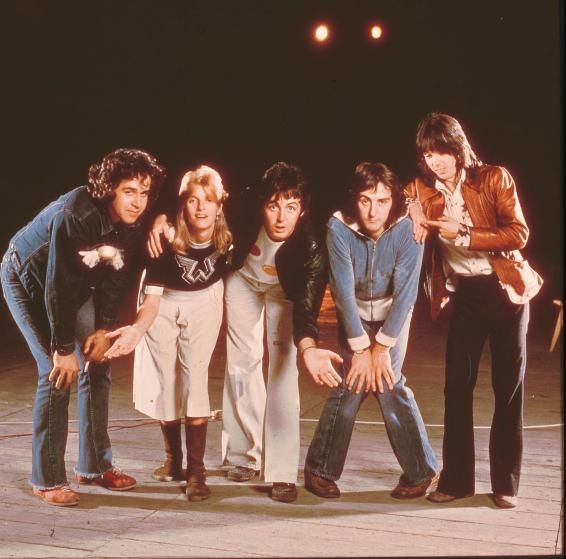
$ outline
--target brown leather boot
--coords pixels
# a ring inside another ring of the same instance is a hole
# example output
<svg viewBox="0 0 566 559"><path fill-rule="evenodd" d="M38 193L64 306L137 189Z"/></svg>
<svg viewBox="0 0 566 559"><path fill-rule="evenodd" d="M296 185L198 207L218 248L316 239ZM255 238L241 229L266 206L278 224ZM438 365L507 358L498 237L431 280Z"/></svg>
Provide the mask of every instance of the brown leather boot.
<svg viewBox="0 0 566 559"><path fill-rule="evenodd" d="M189 501L200 501L208 499L211 493L206 483L204 463L204 457L206 444L207 422L197 425L191 425L186 421L185 426L187 454L187 481L186 494Z"/></svg>
<svg viewBox="0 0 566 559"><path fill-rule="evenodd" d="M160 426L162 431L166 458L164 464L156 469L152 475L153 479L166 482L171 481L181 481L185 479L186 473L182 468L183 453L182 452L181 429L181 419L167 422L160 420Z"/></svg>

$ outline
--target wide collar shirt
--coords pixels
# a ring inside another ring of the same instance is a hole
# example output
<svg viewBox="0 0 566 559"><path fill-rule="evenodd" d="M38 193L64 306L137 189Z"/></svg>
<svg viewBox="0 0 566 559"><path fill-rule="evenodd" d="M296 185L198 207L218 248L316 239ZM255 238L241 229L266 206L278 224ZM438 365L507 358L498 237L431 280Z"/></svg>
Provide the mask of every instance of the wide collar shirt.
<svg viewBox="0 0 566 559"><path fill-rule="evenodd" d="M447 278L447 289L455 291L453 276L469 276L490 275L493 271L487 252L469 250L469 236L465 242L458 237L454 239L446 239L439 236L445 274ZM466 178L466 173L464 168L453 192L441 181L436 180L435 187L445 198L444 215L470 227L475 226L467 209L462 192L462 187Z"/></svg>

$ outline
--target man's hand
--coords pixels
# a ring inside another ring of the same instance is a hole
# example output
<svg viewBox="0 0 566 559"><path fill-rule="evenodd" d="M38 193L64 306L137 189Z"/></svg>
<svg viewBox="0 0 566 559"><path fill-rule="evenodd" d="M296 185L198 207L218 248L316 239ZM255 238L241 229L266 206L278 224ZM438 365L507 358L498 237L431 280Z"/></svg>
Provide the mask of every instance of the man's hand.
<svg viewBox="0 0 566 559"><path fill-rule="evenodd" d="M413 224L413 232L414 238L417 243L423 243L428 235L427 221L421 205L418 201L411 201L408 205L408 212Z"/></svg>
<svg viewBox="0 0 566 559"><path fill-rule="evenodd" d="M79 369L78 361L74 353L67 355L59 355L56 350L53 356L53 362L54 366L49 375L48 380L55 383L55 388L61 390L65 390L70 387L77 377Z"/></svg>
<svg viewBox="0 0 566 559"><path fill-rule="evenodd" d="M352 365L346 377L346 382L348 390L352 390L355 384L356 386L356 394L359 394L364 388L367 393L371 389L372 367L372 360L369 348L362 353L358 354L354 353L352 359Z"/></svg>
<svg viewBox="0 0 566 559"><path fill-rule="evenodd" d="M110 340L106 338L107 330L99 329L87 337L83 345L83 352L87 361L100 362L105 360L104 354L110 348Z"/></svg>
<svg viewBox="0 0 566 559"><path fill-rule="evenodd" d="M384 351L382 347L375 345L372 349L371 353L372 365L372 371L371 390L375 392L384 393L383 381L384 379L390 391L392 390L395 383L394 374L391 367L391 358L388 350Z"/></svg>
<svg viewBox="0 0 566 559"><path fill-rule="evenodd" d="M143 336L143 332L139 328L134 325L128 325L106 334L106 338L110 339L117 338L111 347L105 352L104 357L110 359L131 353L135 348Z"/></svg>
<svg viewBox="0 0 566 559"><path fill-rule="evenodd" d="M302 356L305 366L312 377L317 384L321 385L325 384L331 388L339 385L342 381L341 376L337 373L332 364L333 360L337 364L341 364L344 360L336 353L326 349L322 349L315 346L311 346L303 350Z"/></svg>
<svg viewBox="0 0 566 559"><path fill-rule="evenodd" d="M442 237L449 240L454 240L458 234L460 223L454 219L450 217L446 216L442 216L437 220L427 220L426 223L429 226L438 228L439 234Z"/></svg>
<svg viewBox="0 0 566 559"><path fill-rule="evenodd" d="M158 258L163 252L163 247L161 241L162 236L170 242L172 241L170 233L170 226L167 220L167 216L164 214L160 214L155 219L147 241L147 248L149 253L152 258Z"/></svg>

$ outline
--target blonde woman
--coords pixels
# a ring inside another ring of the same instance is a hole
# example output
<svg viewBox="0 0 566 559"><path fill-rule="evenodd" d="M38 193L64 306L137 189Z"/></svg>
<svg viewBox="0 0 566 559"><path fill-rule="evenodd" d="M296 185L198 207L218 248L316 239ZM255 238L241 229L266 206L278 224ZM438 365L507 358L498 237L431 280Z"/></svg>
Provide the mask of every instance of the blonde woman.
<svg viewBox="0 0 566 559"><path fill-rule="evenodd" d="M160 481L187 480L186 495L191 502L209 498L210 491L205 482L204 457L208 417L210 413L208 390L208 367L221 325L223 304L223 279L226 269L226 255L232 239L222 210L226 195L220 175L211 167L201 166L185 174L181 182L175 228L170 233L171 242L160 257L147 263L144 288L144 299L134 322L107 335L117 339L105 355L110 358L129 353L135 348L134 375L134 403L136 409L160 422L164 440L166 458L165 463L154 471L153 477ZM185 417L187 464L186 473L182 468L181 422Z"/></svg>

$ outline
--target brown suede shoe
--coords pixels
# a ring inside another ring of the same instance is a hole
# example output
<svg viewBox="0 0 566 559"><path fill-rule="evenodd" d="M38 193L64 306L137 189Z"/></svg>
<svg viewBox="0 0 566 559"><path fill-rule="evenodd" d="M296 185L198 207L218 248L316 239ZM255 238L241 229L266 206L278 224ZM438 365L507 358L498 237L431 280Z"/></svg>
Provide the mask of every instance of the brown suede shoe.
<svg viewBox="0 0 566 559"><path fill-rule="evenodd" d="M337 484L332 480L326 479L312 474L306 470L304 472L305 488L312 493L323 498L338 498L341 494Z"/></svg>
<svg viewBox="0 0 566 559"><path fill-rule="evenodd" d="M493 494L492 497L495 504L498 508L508 509L515 508L518 504L518 496L511 496L499 494Z"/></svg>
<svg viewBox="0 0 566 559"><path fill-rule="evenodd" d="M44 490L33 488L33 494L44 500L47 504L55 506L76 506L79 502L79 495L71 489L68 485L65 485L54 489Z"/></svg>
<svg viewBox="0 0 566 559"><path fill-rule="evenodd" d="M113 468L94 478L90 478L78 475L76 475L76 479L79 484L96 484L113 491L124 491L132 489L136 486L136 479L125 474L117 468Z"/></svg>
<svg viewBox="0 0 566 559"><path fill-rule="evenodd" d="M390 493L391 497L398 499L410 499L425 496L428 492L436 490L439 478L439 474L436 475L416 485L407 485L401 478L396 488Z"/></svg>
<svg viewBox="0 0 566 559"><path fill-rule="evenodd" d="M272 499L277 501L284 502L292 502L296 500L298 495L297 489L295 483L274 482L272 487L271 496Z"/></svg>
<svg viewBox="0 0 566 559"><path fill-rule="evenodd" d="M204 475L198 474L193 474L188 477L187 481L186 494L188 500L193 502L198 501L202 501L208 499L211 494L210 488L206 485L206 479Z"/></svg>

